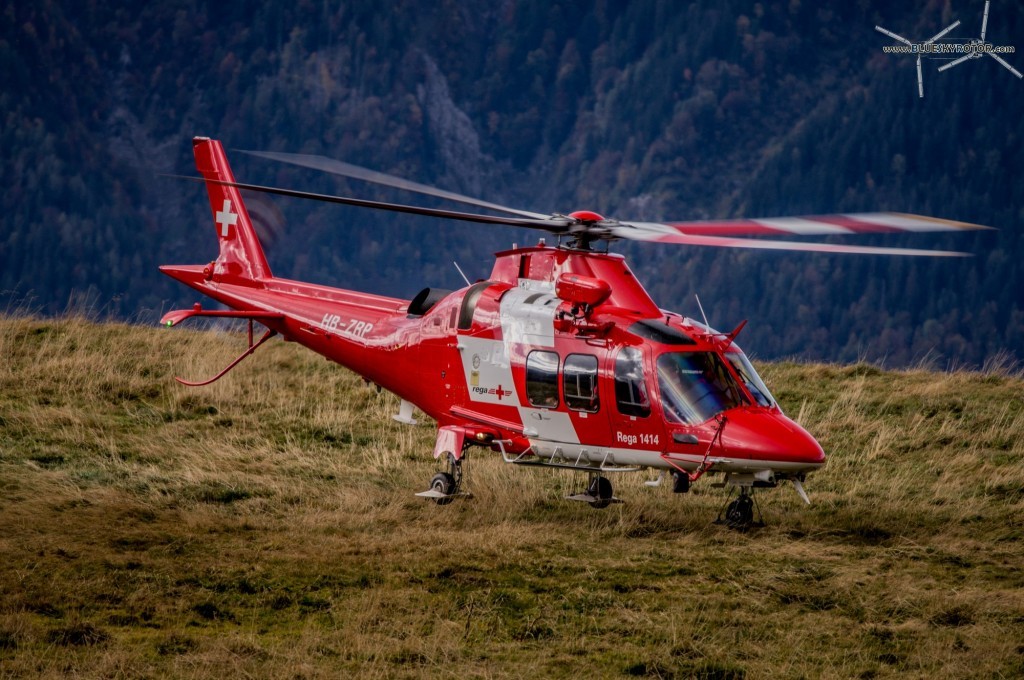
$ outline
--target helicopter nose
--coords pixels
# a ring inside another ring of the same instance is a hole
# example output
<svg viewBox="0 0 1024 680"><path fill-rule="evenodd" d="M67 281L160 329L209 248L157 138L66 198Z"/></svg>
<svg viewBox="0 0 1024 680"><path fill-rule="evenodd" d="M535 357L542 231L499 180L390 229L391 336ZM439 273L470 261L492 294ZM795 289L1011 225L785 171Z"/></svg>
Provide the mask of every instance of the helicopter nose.
<svg viewBox="0 0 1024 680"><path fill-rule="evenodd" d="M782 463L795 470L816 469L825 463L825 454L819 443L802 427L781 413L764 410L736 409L728 414L728 422L723 433L723 444L735 457Z"/></svg>

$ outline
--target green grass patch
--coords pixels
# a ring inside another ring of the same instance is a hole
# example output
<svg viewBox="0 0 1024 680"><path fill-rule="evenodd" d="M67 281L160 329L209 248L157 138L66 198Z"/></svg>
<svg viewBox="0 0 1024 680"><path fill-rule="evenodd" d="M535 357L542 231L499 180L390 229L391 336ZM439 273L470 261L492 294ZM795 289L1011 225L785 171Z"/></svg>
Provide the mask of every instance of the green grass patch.
<svg viewBox="0 0 1024 680"><path fill-rule="evenodd" d="M291 344L274 342L219 383L194 390L173 383L172 375L210 376L235 356L245 341L239 334L141 328L76 320L0 319L0 615L0 675L16 677L583 677L714 678L807 677L1017 677L1024 668L1024 484L1024 382L1013 376L780 363L760 366L782 407L821 440L830 462L805 482L813 504L805 507L787 485L758 495L769 527L741 534L710 524L726 499L710 474L685 496L643 486L643 475L616 477L616 494L627 502L601 511L561 500L586 482L573 474L516 469L486 451L470 453L469 482L475 498L440 507L413 497L434 474L432 427L409 428L391 421L398 400L366 388L357 377Z"/></svg>

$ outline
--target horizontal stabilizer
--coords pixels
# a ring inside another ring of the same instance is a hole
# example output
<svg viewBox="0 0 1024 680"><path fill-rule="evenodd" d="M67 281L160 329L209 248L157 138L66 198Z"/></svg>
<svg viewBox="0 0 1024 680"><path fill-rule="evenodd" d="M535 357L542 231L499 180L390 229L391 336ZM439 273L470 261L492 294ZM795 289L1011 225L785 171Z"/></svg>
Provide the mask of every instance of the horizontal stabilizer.
<svg viewBox="0 0 1024 680"><path fill-rule="evenodd" d="M240 318L259 321L270 320L283 320L284 316L279 313L252 311L224 310L205 310L197 303L192 309L184 310L175 310L167 313L160 319L160 325L171 327L177 325L190 318L195 317Z"/></svg>

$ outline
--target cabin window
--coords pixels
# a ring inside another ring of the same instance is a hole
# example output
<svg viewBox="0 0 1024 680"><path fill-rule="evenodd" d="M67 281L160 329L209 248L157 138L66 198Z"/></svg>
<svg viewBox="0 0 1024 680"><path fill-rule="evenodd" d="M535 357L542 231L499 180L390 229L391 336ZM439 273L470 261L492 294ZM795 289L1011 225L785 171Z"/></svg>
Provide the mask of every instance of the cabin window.
<svg viewBox="0 0 1024 680"><path fill-rule="evenodd" d="M548 351L532 351L528 356L526 362L526 392L529 403L533 406L543 408L555 408L559 405L558 382L559 357L557 353Z"/></svg>
<svg viewBox="0 0 1024 680"><path fill-rule="evenodd" d="M669 422L693 425L703 423L719 413L746 403L739 385L719 355L712 352L667 352L657 358L658 379L664 416Z"/></svg>
<svg viewBox="0 0 1024 680"><path fill-rule="evenodd" d="M563 370L563 388L566 405L569 409L590 412L597 412L599 407L597 388L598 361L595 356L580 354L569 354L565 360Z"/></svg>
<svg viewBox="0 0 1024 680"><path fill-rule="evenodd" d="M618 411L624 415L640 417L647 417L650 413L650 401L644 380L642 354L636 347L624 347L617 357L614 370L615 392Z"/></svg>

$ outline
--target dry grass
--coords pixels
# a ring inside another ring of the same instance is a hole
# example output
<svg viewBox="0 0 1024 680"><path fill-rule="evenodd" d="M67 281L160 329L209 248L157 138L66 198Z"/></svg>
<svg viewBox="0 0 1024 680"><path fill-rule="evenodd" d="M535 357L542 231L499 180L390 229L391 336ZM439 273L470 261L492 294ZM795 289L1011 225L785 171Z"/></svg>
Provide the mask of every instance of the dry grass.
<svg viewBox="0 0 1024 680"><path fill-rule="evenodd" d="M703 482L687 497L645 488L640 475L619 477L616 492L628 502L600 512L559 498L583 482L569 474L512 469L493 454L473 453L469 474L475 499L439 508L412 496L432 475L432 427L407 428L390 420L397 400L368 389L354 376L293 345L275 343L220 383L193 391L171 382L172 374L211 375L239 351L238 334L8 318L0 320L0 677L536 677L540 676L761 677L1018 677L1024 673L1024 444L1024 381L998 373L883 372L869 366L767 365L763 371L786 409L817 435L832 458L807 484L814 505L807 509L787 487L759 496L769 528L740 535L710 524L725 496Z"/></svg>

